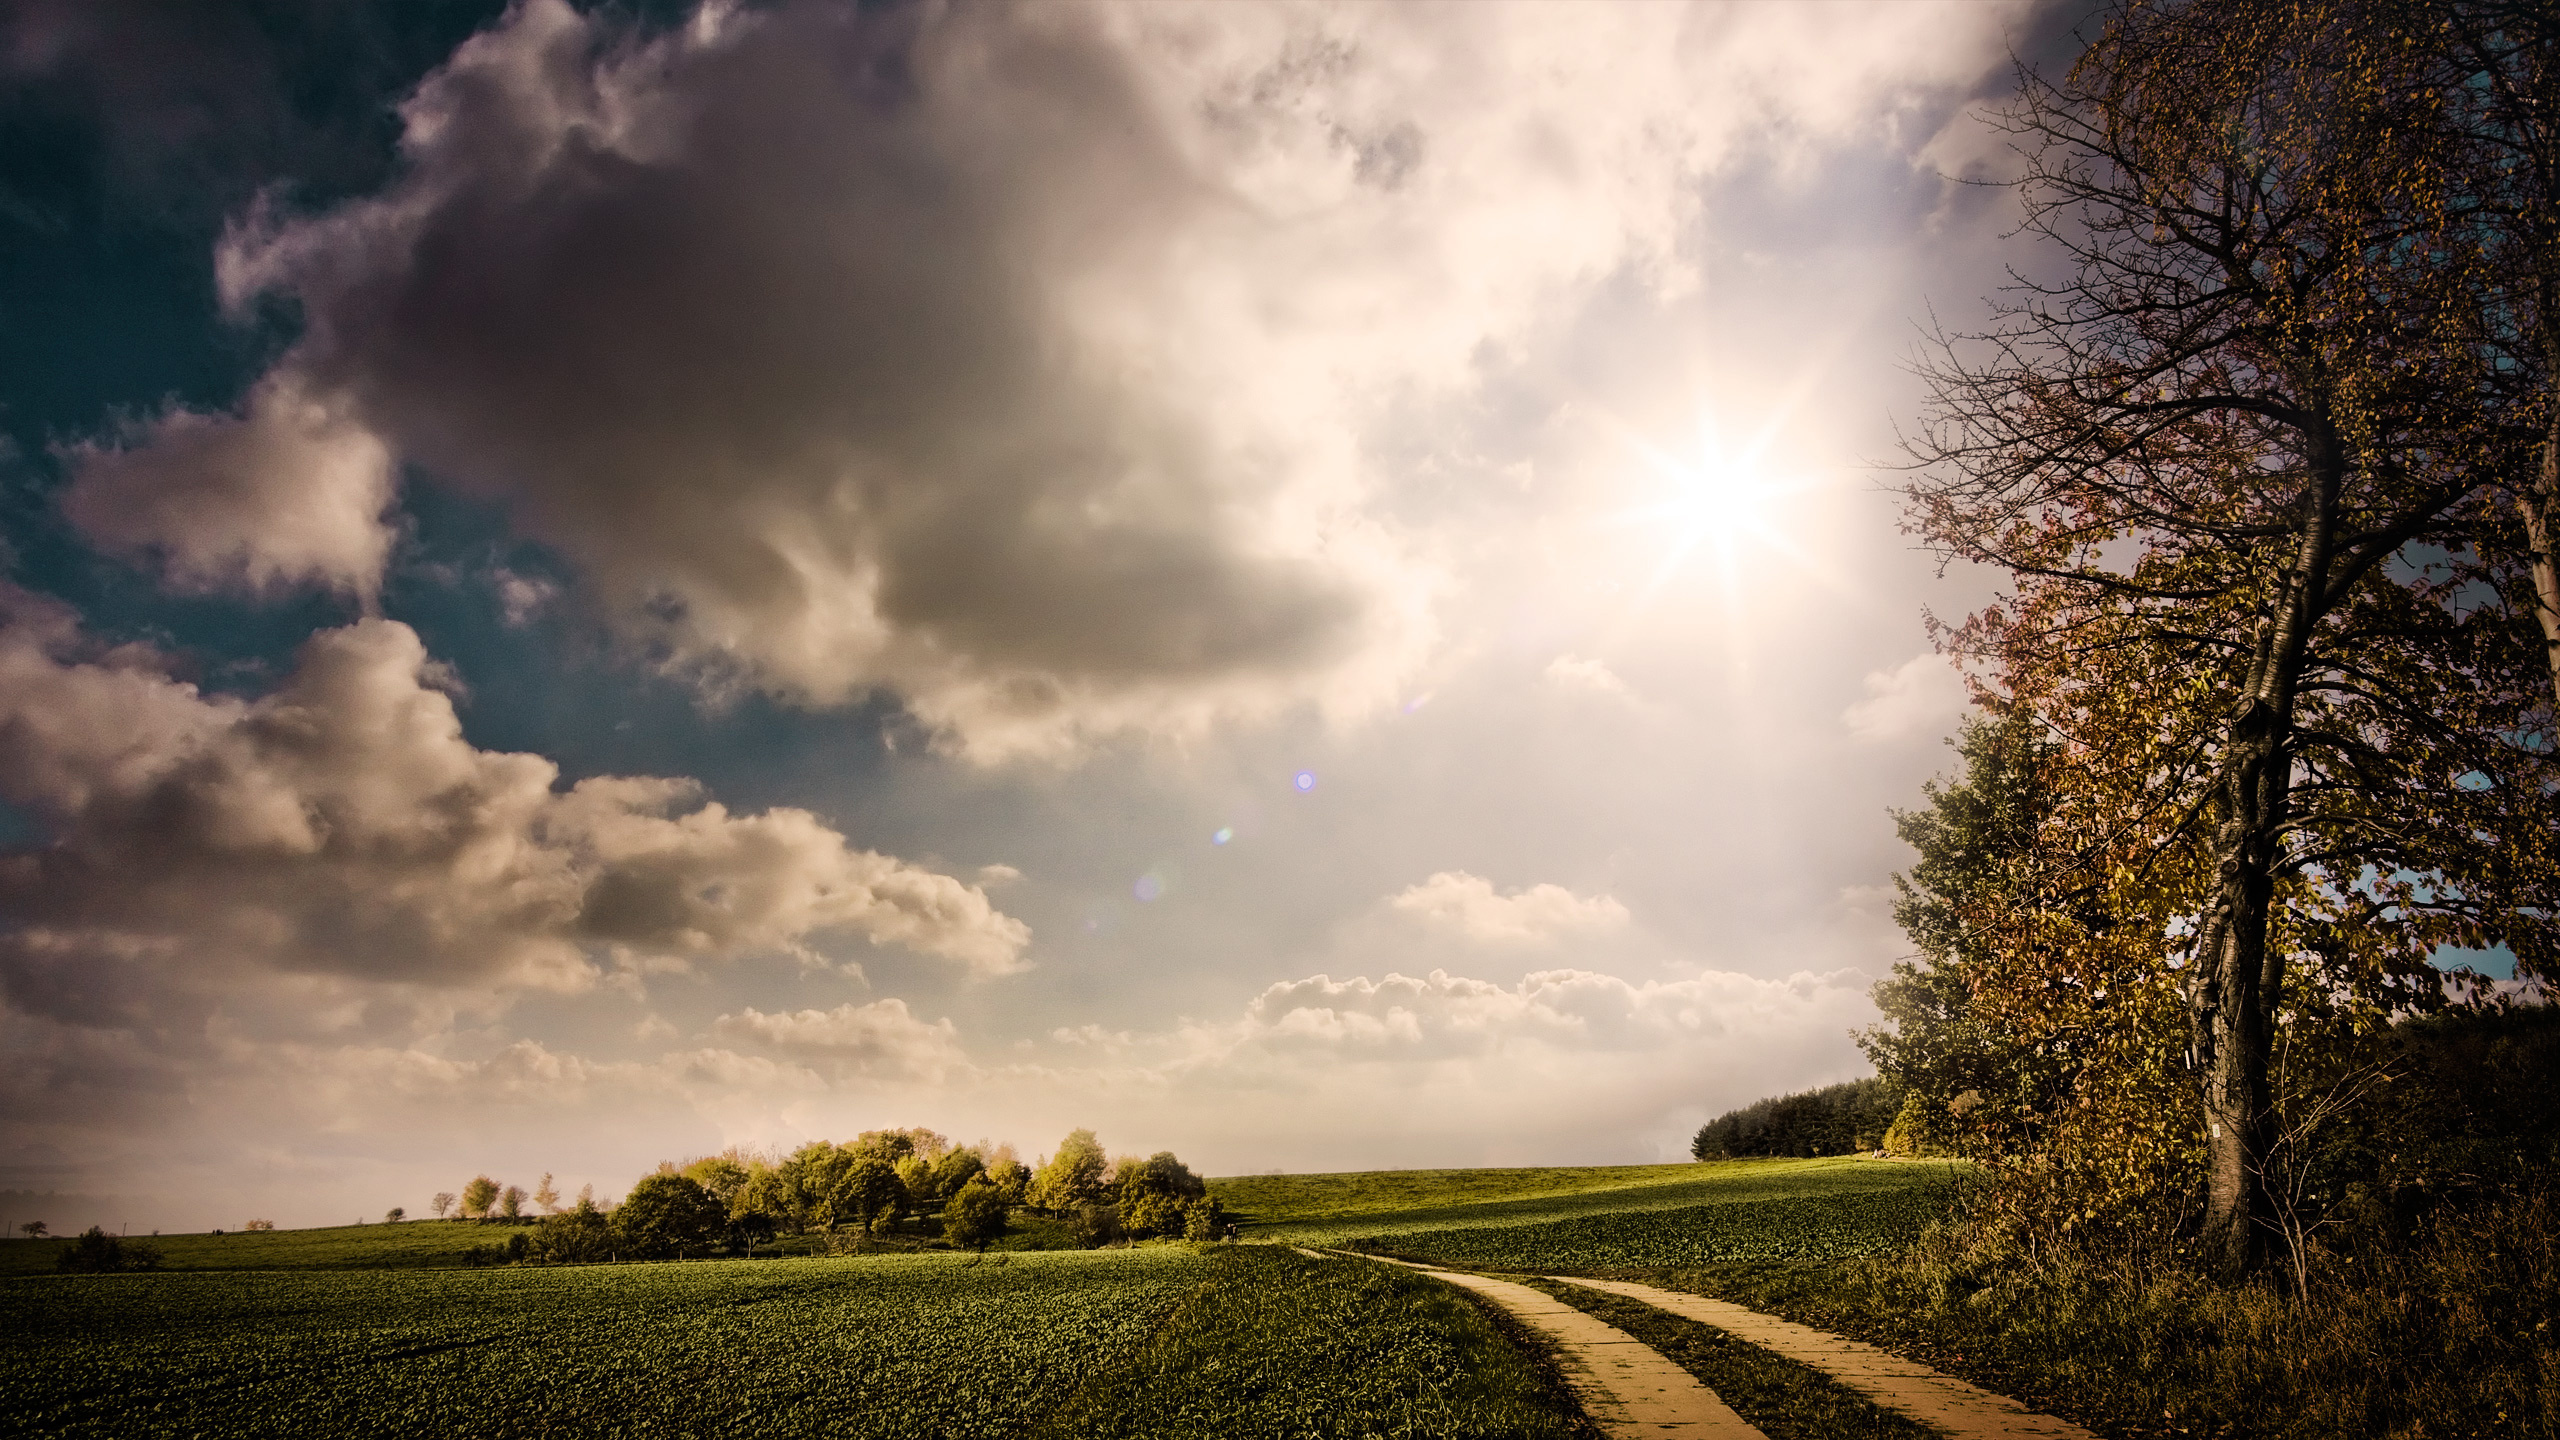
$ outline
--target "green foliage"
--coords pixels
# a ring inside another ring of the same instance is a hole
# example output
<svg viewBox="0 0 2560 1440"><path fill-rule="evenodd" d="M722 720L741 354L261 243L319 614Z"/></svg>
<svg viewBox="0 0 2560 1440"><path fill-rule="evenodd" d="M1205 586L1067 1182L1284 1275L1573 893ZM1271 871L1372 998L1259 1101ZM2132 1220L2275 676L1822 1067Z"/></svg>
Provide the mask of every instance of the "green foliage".
<svg viewBox="0 0 2560 1440"><path fill-rule="evenodd" d="M997 1164L987 1170L988 1178L1009 1205L1027 1204L1027 1194L1032 1176L1029 1168L1017 1160Z"/></svg>
<svg viewBox="0 0 2560 1440"><path fill-rule="evenodd" d="M106 1274L157 1269L162 1264L162 1252L154 1246L108 1234L102 1227L93 1225L74 1240L58 1247L56 1269L65 1274Z"/></svg>
<svg viewBox="0 0 2560 1440"><path fill-rule="evenodd" d="M1006 1227L1006 1207L1000 1192L981 1176L972 1175L946 1203L941 1216L943 1238L955 1247L981 1251L1003 1234Z"/></svg>
<svg viewBox="0 0 2560 1440"><path fill-rule="evenodd" d="M1886 1080L1933 1103L1939 1110L1963 1092L2027 1101L2054 1088L2050 1075L2028 1076L2034 1051L1976 1001L1977 984L2015 934L2001 923L2020 912L2052 905L2036 868L2026 864L2058 806L2046 777L2058 748L2038 735L2031 714L2020 708L1996 719L1967 718L1954 743L1964 765L1958 778L1925 783L1926 808L1892 812L1896 833L1920 855L1910 872L1895 875L1894 918L1919 952L1917 960L1900 962L1872 991L1885 1023L1860 1033L1858 1041Z"/></svg>
<svg viewBox="0 0 2560 1440"><path fill-rule="evenodd" d="M933 1162L931 1192L937 1198L955 1196L972 1179L985 1173L986 1165L979 1151L971 1147L955 1147Z"/></svg>
<svg viewBox="0 0 2560 1440"><path fill-rule="evenodd" d="M725 1209L733 1204L750 1179L749 1169L733 1155L707 1156L694 1161L681 1172L713 1195Z"/></svg>
<svg viewBox="0 0 2560 1440"><path fill-rule="evenodd" d="M1306 1440L1569 1440L1591 1436L1571 1399L1455 1289L1391 1266L1348 1260L1312 1261L1279 1247L1225 1247L1210 1254L1207 1281L1187 1295L1142 1349L1100 1369L1030 1433L1037 1440L1228 1440L1232 1437L1289 1437Z"/></svg>
<svg viewBox="0 0 2560 1440"><path fill-rule="evenodd" d="M1896 1157L1913 1158L1946 1154L1948 1136L1943 1104L1915 1090L1906 1093L1899 1111L1883 1137L1881 1148Z"/></svg>
<svg viewBox="0 0 2560 1440"><path fill-rule="evenodd" d="M1701 1160L1753 1157L1813 1157L1847 1154L1876 1149L1900 1105L1899 1085L1873 1078L1841 1083L1806 1092L1762 1100L1710 1120L1693 1138L1692 1155Z"/></svg>
<svg viewBox="0 0 2560 1440"><path fill-rule="evenodd" d="M1183 1234L1187 1209L1206 1198L1207 1184L1170 1152L1160 1152L1144 1161L1123 1165L1117 1179L1119 1221L1130 1235L1139 1237Z"/></svg>
<svg viewBox="0 0 2560 1440"><path fill-rule="evenodd" d="M1105 1175L1107 1164L1105 1155L1091 1129L1077 1129L1064 1138L1051 1158L1034 1173L1026 1192L1026 1202L1034 1207L1060 1213L1101 1204L1106 1197Z"/></svg>
<svg viewBox="0 0 2560 1440"><path fill-rule="evenodd" d="M1087 1205L1076 1208L1069 1221L1072 1232L1081 1246L1088 1249L1099 1248L1122 1241L1126 1234L1118 1207L1106 1205Z"/></svg>
<svg viewBox="0 0 2560 1440"><path fill-rule="evenodd" d="M1947 1196L1938 1190L1909 1189L1709 1205L1682 1209L1599 1213L1539 1223L1411 1232L1352 1240L1349 1247L1471 1268L1589 1272L1716 1263L1822 1261L1875 1253L1908 1244L1946 1207Z"/></svg>
<svg viewBox="0 0 2560 1440"><path fill-rule="evenodd" d="M572 1209L545 1218L536 1224L522 1258L537 1263L591 1263L615 1257L618 1242L611 1222L590 1200L582 1198Z"/></svg>
<svg viewBox="0 0 2560 1440"><path fill-rule="evenodd" d="M726 1219L716 1199L699 1184L683 1175L660 1173L642 1178L612 1214L611 1225L619 1253L632 1258L651 1258L688 1253L701 1254L715 1243Z"/></svg>
<svg viewBox="0 0 2560 1440"><path fill-rule="evenodd" d="M1017 1436L1094 1374L1119 1368L1209 1274L1203 1259L1175 1246L1101 1254L1017 1255L1000 1265L958 1255L445 1271L124 1276L72 1284L50 1278L0 1280L0 1338L14 1358L0 1378L0 1411L13 1433L139 1437L405 1434L516 1437L643 1434L867 1440Z"/></svg>
<svg viewBox="0 0 2560 1440"><path fill-rule="evenodd" d="M937 1185L935 1167L932 1162L915 1155L894 1162L892 1169L899 1184L903 1203L918 1209L923 1209L943 1197Z"/></svg>
<svg viewBox="0 0 2560 1440"><path fill-rule="evenodd" d="M1181 1234L1185 1240L1203 1242L1227 1238L1228 1220L1215 1196L1205 1196L1185 1204L1181 1212Z"/></svg>
<svg viewBox="0 0 2560 1440"><path fill-rule="evenodd" d="M500 1186L490 1177L483 1174L468 1182L461 1193L459 1214L468 1219L487 1219L500 1196Z"/></svg>
<svg viewBox="0 0 2560 1440"><path fill-rule="evenodd" d="M876 1154L868 1154L844 1168L827 1198L824 1214L827 1224L849 1224L868 1228L885 1219L893 1222L908 1196L894 1166Z"/></svg>

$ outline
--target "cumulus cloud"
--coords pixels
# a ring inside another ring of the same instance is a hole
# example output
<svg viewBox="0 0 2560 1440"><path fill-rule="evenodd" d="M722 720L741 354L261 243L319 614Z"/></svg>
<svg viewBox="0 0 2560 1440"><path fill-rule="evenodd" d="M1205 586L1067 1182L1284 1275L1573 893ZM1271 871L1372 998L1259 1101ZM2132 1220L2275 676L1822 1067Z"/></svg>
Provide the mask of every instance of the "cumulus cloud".
<svg viewBox="0 0 2560 1440"><path fill-rule="evenodd" d="M1846 708L1840 716L1852 735L1861 740L1880 743L1915 737L1945 735L1964 712L1969 701L1962 678L1944 656L1925 652L1889 670L1872 672L1864 678L1865 697Z"/></svg>
<svg viewBox="0 0 2560 1440"><path fill-rule="evenodd" d="M1465 393L1487 357L1615 277L1674 291L1689 281L1678 243L1702 174L1746 134L1836 132L1891 116L1903 95L1977 70L2001 7L1875 7L1846 44L1789 45L1804 17L1671 7L716 6L653 38L555 0L529 0L463 47L406 102L403 176L384 192L315 216L261 210L234 227L217 258L229 302L290 298L308 329L259 394L312 396L447 482L503 501L523 531L568 555L627 635L680 671L827 704L889 687L950 743L980 755L1061 748L1111 729L1174 731L1309 700L1350 709L1386 700L1428 641L1436 572L1380 503L1362 432L1395 397ZM190 477L269 434L255 398L241 419L173 415L153 434L83 460L78 510L109 543L156 545L205 574L177 517L145 503L124 523L84 497L190 490ZM369 552L323 446L266 444L258 482L228 503L282 516L334 516L328 542L210 568L337 579Z"/></svg>
<svg viewBox="0 0 2560 1440"><path fill-rule="evenodd" d="M1254 1000L1231 1042L1239 1047L1315 1047L1351 1053L1401 1053L1413 1057L1492 1053L1525 1044L1569 1050L1655 1049L1679 1037L1710 1039L1803 1009L1833 991L1862 989L1865 977L1855 972L1771 980L1714 971L1695 979L1636 983L1601 973L1567 969L1532 973L1512 987L1435 970L1420 978L1390 973L1379 981L1357 976L1340 982L1323 975L1272 985Z"/></svg>
<svg viewBox="0 0 2560 1440"><path fill-rule="evenodd" d="M282 685L256 700L206 693L169 673L168 657L144 647L98 648L58 604L10 591L0 595L0 796L38 817L49 842L0 851L0 906L15 922L0 944L11 998L22 1007L76 1021L106 1023L177 978L212 983L252 972L470 989L579 988L593 979L599 953L681 964L774 952L808 955L814 938L839 933L935 955L981 975L1018 968L1029 930L992 907L981 888L846 844L844 836L797 808L734 815L685 779L598 776L559 791L556 766L542 757L473 748L418 636L402 624L375 618L311 637Z"/></svg>
<svg viewBox="0 0 2560 1440"><path fill-rule="evenodd" d="M767 1014L752 1008L718 1018L713 1028L718 1037L808 1059L820 1059L864 1075L884 1074L936 1080L969 1066L949 1018L928 1023L913 1015L903 999L889 998L862 1005L846 1004L830 1010L805 1009L794 1013Z"/></svg>
<svg viewBox="0 0 2560 1440"><path fill-rule="evenodd" d="M1440 872L1390 898L1389 907L1463 939L1496 942L1537 942L1613 932L1627 927L1630 913L1611 895L1579 896L1563 887L1545 882L1506 894L1497 891L1490 881L1461 871Z"/></svg>
<svg viewBox="0 0 2560 1440"><path fill-rule="evenodd" d="M1641 704L1640 700L1622 678L1603 661L1571 655L1559 655L1545 668L1544 677L1549 683L1571 690L1577 690L1622 701L1629 704Z"/></svg>
<svg viewBox="0 0 2560 1440"><path fill-rule="evenodd" d="M255 386L239 415L210 414L177 407L113 442L78 445L65 452L76 478L62 501L68 516L90 540L113 552L158 559L171 582L190 590L236 588L262 594L305 583L369 595L377 586L395 534L384 513L393 496L392 457L385 443L351 416L343 401L315 396L291 373L277 373Z"/></svg>

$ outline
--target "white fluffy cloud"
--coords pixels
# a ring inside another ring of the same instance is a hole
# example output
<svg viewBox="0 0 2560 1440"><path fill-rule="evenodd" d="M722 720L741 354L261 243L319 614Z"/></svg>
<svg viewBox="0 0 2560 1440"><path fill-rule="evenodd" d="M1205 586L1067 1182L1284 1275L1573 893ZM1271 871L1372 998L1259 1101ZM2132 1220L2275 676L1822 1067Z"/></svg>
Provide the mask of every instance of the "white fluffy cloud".
<svg viewBox="0 0 2560 1440"><path fill-rule="evenodd" d="M385 512L393 497L392 455L383 441L352 417L343 401L313 395L289 372L279 372L255 386L238 416L174 409L148 424L132 427L114 444L82 444L66 452L77 479L64 498L65 513L95 542L127 556L156 556L170 581L187 589L237 588L261 594L304 583L369 595L377 587L393 537Z"/></svg>
<svg viewBox="0 0 2560 1440"><path fill-rule="evenodd" d="M142 647L100 650L58 605L14 591L0 596L0 796L40 817L51 843L0 852L0 906L14 921L0 945L11 997L21 1007L75 1021L109 1023L171 983L211 984L253 973L472 989L581 988L602 952L686 963L806 949L817 936L847 934L940 957L977 974L1019 966L1028 928L995 910L979 887L864 850L801 809L735 815L682 779L601 776L558 791L556 767L542 757L473 748L417 635L397 622L369 620L311 637L284 683L257 700L208 694L168 673L166 656Z"/></svg>
<svg viewBox="0 0 2560 1440"><path fill-rule="evenodd" d="M1489 880L1460 871L1440 872L1390 898L1389 907L1461 939L1494 942L1540 942L1610 933L1626 928L1630 917L1624 905L1609 895L1579 896L1563 887L1545 882L1506 894L1498 891Z"/></svg>
<svg viewBox="0 0 2560 1440"><path fill-rule="evenodd" d="M1612 279L1671 292L1691 281L1679 244L1703 174L1747 135L1831 135L1888 121L1909 95L1971 74L2005 7L1876 5L1817 46L1786 7L844 6L706 7L690 24L646 41L556 0L530 0L464 47L407 102L404 175L382 194L316 216L261 211L235 227L219 258L229 300L292 299L308 331L236 418L174 413L120 447L84 451L72 512L102 542L161 550L185 578L356 583L380 567L379 455L392 452L508 507L523 531L569 555L625 632L682 671L825 703L889 687L950 742L980 755L1059 748L1111 729L1174 731L1307 700L1355 708L1387 697L1430 639L1431 550L1391 519L1363 435L1396 403L1465 393L1492 357Z"/></svg>
<svg viewBox="0 0 2560 1440"><path fill-rule="evenodd" d="M1946 658L1934 653L1922 653L1889 670L1872 672L1864 678L1865 697L1844 709L1841 719L1854 737L1867 742L1886 742L1922 736L1941 736L1949 732L1967 707L1968 699L1963 680Z"/></svg>
<svg viewBox="0 0 2560 1440"><path fill-rule="evenodd" d="M949 1018L929 1023L912 1014L904 1001L891 998L860 1005L847 1003L830 1010L805 1009L794 1013L767 1014L752 1008L718 1018L713 1032L721 1038L807 1060L821 1060L862 1075L886 1075L939 1081L970 1066Z"/></svg>

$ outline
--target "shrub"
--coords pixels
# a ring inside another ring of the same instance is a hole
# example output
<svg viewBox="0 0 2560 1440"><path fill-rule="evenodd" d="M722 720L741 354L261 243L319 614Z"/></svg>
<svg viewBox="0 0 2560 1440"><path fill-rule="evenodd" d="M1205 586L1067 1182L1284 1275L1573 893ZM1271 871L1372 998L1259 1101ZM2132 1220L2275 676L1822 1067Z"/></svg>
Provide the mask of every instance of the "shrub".
<svg viewBox="0 0 2560 1440"><path fill-rule="evenodd" d="M615 1237L609 1219L588 1199L582 1199L572 1209L545 1218L534 1226L522 1257L537 1263L590 1263L606 1260L614 1254Z"/></svg>
<svg viewBox="0 0 2560 1440"><path fill-rule="evenodd" d="M1182 1212L1182 1234L1185 1239L1195 1241L1208 1241L1223 1238L1225 1226L1225 1216L1219 1203L1214 1197L1204 1197L1184 1205Z"/></svg>
<svg viewBox="0 0 2560 1440"><path fill-rule="evenodd" d="M107 1234L101 1226L94 1225L62 1248L57 1256L57 1270L64 1273L113 1273L157 1269L163 1257L156 1247Z"/></svg>

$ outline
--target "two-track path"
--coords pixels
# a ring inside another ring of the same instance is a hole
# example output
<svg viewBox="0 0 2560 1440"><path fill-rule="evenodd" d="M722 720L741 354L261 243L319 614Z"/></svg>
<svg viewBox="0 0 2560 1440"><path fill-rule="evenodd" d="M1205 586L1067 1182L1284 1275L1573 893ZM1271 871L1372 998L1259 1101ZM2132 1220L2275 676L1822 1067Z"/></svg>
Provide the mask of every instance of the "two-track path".
<svg viewBox="0 0 2560 1440"><path fill-rule="evenodd" d="M1635 1300L1721 1330L1790 1360L1812 1367L1876 1403L1962 1440L2099 1440L2091 1431L1878 1348L1713 1299L1639 1284L1558 1276L1546 1278ZM1669 1434L1751 1440L1766 1438L1687 1371L1632 1337L1529 1286L1394 1260L1473 1291L1512 1313L1555 1346L1567 1379L1596 1423L1613 1438Z"/></svg>
<svg viewBox="0 0 2560 1440"><path fill-rule="evenodd" d="M1685 1369L1624 1332L1530 1287L1482 1276L1392 1261L1477 1293L1518 1319L1551 1346L1566 1382L1590 1418L1611 1438L1667 1435L1714 1440L1768 1440L1762 1432L1741 1417Z"/></svg>

